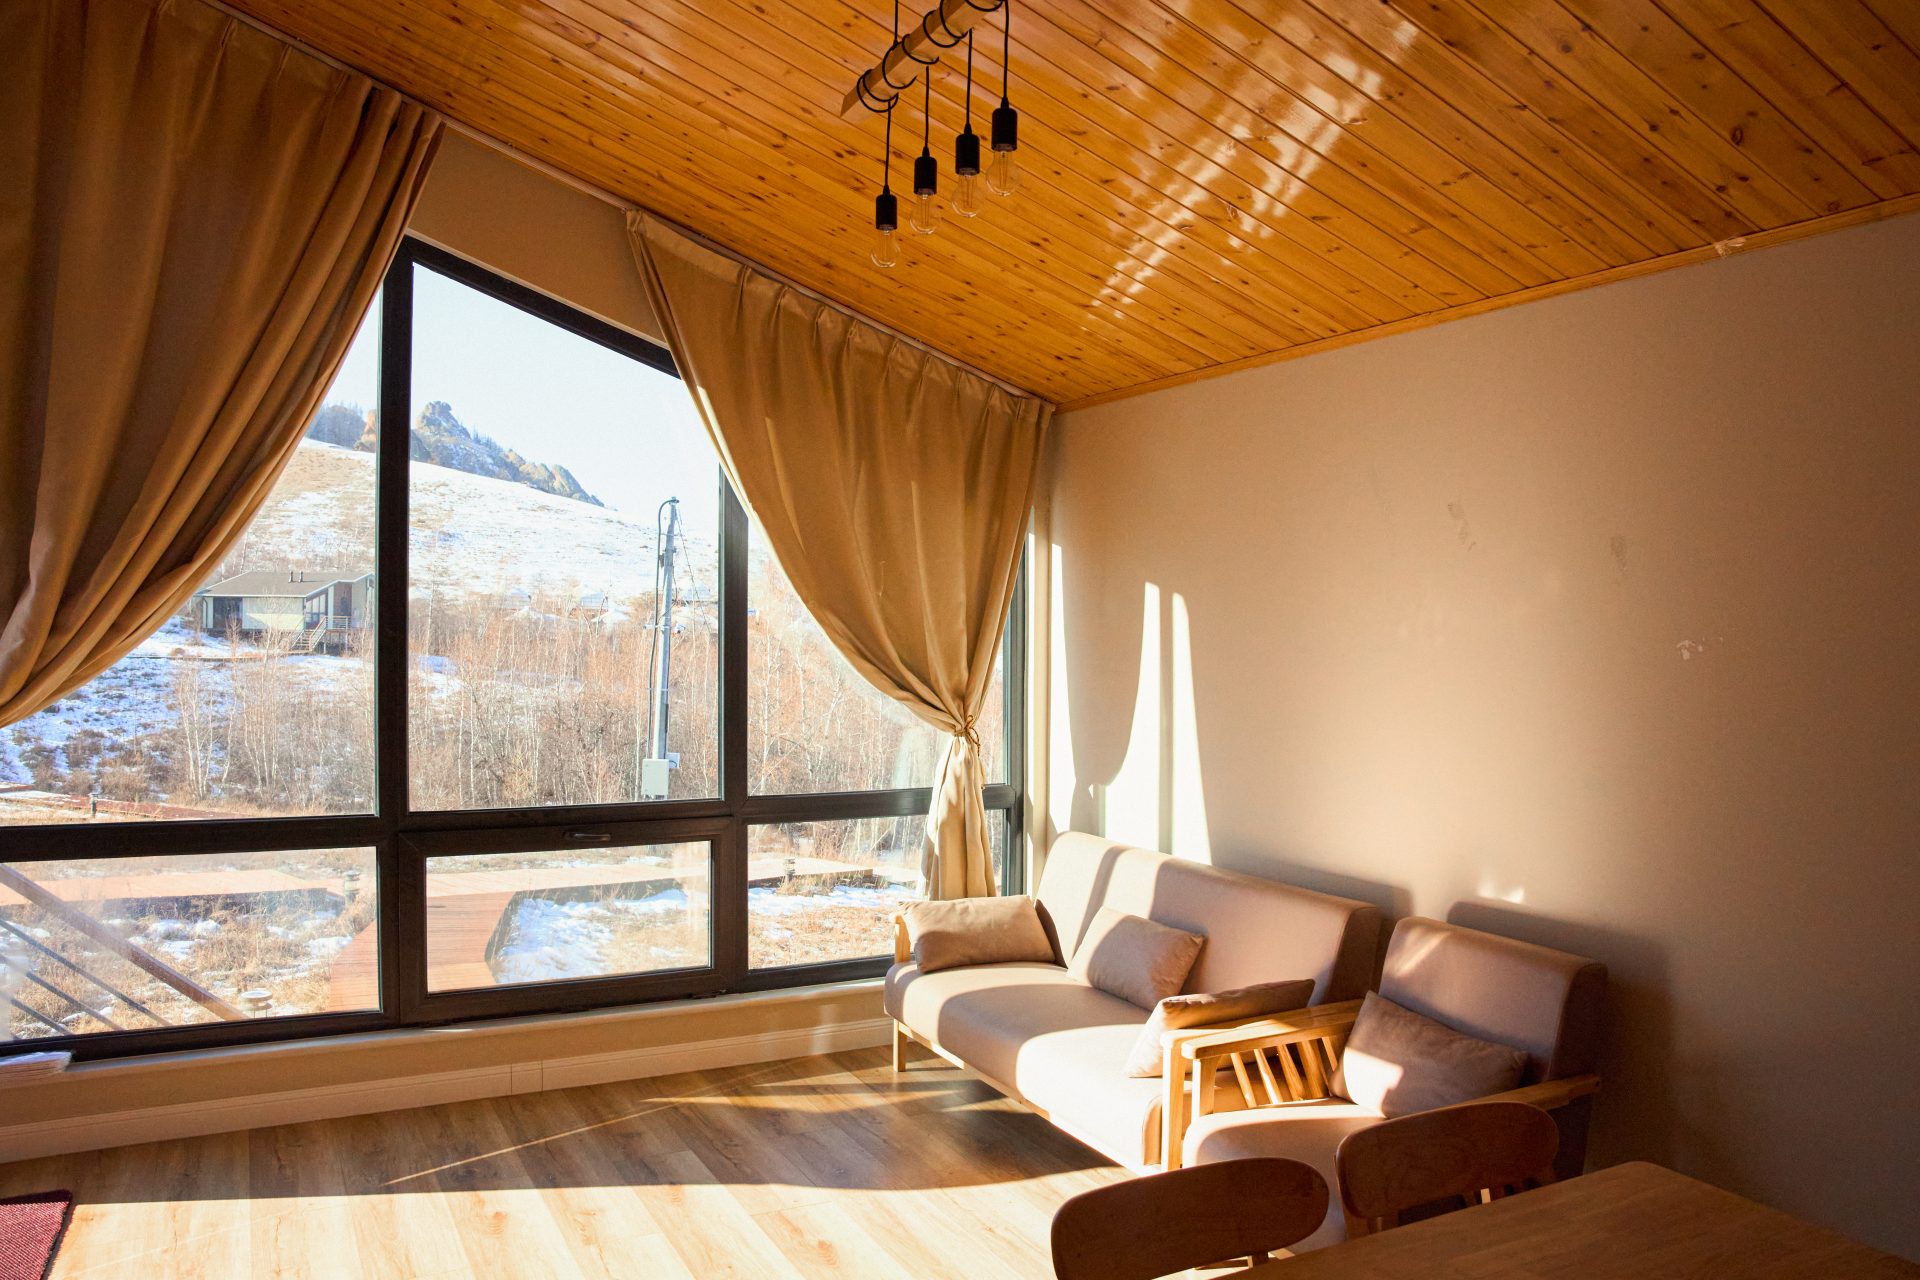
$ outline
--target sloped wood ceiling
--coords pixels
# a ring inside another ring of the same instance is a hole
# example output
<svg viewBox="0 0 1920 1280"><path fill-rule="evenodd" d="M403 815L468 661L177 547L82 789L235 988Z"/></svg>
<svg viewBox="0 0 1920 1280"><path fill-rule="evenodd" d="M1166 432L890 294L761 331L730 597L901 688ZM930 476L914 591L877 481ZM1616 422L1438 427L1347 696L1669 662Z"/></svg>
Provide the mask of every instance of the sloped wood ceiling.
<svg viewBox="0 0 1920 1280"><path fill-rule="evenodd" d="M239 9L542 160L692 227L804 283L1007 380L1064 403L1512 298L1775 229L1905 209L1920 187L1920 0L1015 0L1012 97L1022 113L1023 189L929 238L906 234L902 265L884 272L867 260L883 119L837 115L843 93L888 43L892 5L876 0L231 0ZM951 66L935 80L933 148L948 171L966 94ZM895 190L919 148L917 94L895 119ZM973 115L982 134L998 88L996 41L983 41Z"/></svg>

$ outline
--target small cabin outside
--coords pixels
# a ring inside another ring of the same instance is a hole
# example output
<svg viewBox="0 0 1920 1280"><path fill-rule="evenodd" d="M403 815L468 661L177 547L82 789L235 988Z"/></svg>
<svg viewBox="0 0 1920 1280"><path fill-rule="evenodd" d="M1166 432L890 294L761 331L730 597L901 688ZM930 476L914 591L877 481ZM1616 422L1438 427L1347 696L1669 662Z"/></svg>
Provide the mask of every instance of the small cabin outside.
<svg viewBox="0 0 1920 1280"><path fill-rule="evenodd" d="M293 637L294 649L305 651L342 647L352 633L367 629L371 624L372 572L365 569L253 570L210 585L195 594L198 624L207 634L224 635L231 631L252 639Z"/></svg>

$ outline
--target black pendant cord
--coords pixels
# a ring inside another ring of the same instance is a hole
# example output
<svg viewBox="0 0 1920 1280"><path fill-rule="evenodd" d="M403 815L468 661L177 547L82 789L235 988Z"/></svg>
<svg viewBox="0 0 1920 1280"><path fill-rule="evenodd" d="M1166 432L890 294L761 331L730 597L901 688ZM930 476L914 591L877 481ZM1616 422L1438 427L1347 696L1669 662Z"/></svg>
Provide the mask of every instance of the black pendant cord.
<svg viewBox="0 0 1920 1280"><path fill-rule="evenodd" d="M923 156L930 156L930 106L931 72L929 67L922 74L924 94L923 99Z"/></svg>
<svg viewBox="0 0 1920 1280"><path fill-rule="evenodd" d="M883 193L890 193L891 134L895 101L889 101L886 109L885 144L883 155Z"/></svg>
<svg viewBox="0 0 1920 1280"><path fill-rule="evenodd" d="M973 31L969 29L967 36L966 109L965 113L966 123L966 132L971 133L971 115L973 80L973 60L974 46Z"/></svg>
<svg viewBox="0 0 1920 1280"><path fill-rule="evenodd" d="M1009 100L1010 68L1010 43L1011 9L1012 0L1003 0L1004 7L1003 24L1003 80L1002 105L1006 105Z"/></svg>

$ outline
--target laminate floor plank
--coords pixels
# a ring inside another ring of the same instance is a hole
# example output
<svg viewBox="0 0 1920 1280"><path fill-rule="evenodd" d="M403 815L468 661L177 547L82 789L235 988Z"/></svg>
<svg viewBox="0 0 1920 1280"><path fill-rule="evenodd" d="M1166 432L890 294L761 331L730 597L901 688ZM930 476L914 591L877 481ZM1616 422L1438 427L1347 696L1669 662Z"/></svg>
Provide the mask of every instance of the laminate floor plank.
<svg viewBox="0 0 1920 1280"><path fill-rule="evenodd" d="M643 1277L647 1280L952 1278L1014 1280L1050 1275L1048 1233L1054 1209L1071 1194L1127 1175L964 1072L923 1054L896 1078L884 1048L463 1102L0 1164L0 1196L67 1186L76 1196L74 1219L51 1272L55 1280L123 1280L130 1275L222 1280L258 1277L559 1280Z"/></svg>

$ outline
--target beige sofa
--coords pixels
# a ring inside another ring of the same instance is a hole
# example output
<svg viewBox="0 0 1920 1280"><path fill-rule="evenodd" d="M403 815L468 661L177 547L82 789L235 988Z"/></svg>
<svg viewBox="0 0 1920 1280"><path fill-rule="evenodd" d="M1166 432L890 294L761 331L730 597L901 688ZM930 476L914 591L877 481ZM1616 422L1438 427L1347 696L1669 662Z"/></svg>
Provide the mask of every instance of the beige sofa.
<svg viewBox="0 0 1920 1280"><path fill-rule="evenodd" d="M1056 935L1059 963L990 964L922 973L907 953L904 925L885 987L885 1008L894 1022L896 1068L906 1040L921 1043L1043 1115L1065 1132L1129 1168L1145 1171L1161 1163L1166 1116L1187 1111L1166 1102L1185 1087L1185 1079L1129 1078L1122 1065L1150 1012L1078 981L1064 966L1099 908L1108 907L1207 937L1183 990L1210 993L1271 981L1313 979L1313 1004L1356 999L1369 987L1380 921L1372 906L1080 834L1066 833L1054 841L1036 894Z"/></svg>
<svg viewBox="0 0 1920 1280"><path fill-rule="evenodd" d="M1518 1088L1493 1098L1528 1102L1551 1112L1561 1133L1555 1171L1563 1178L1577 1175L1584 1166L1588 1115L1594 1093L1606 975L1605 966L1582 957L1416 916L1401 920L1392 933L1379 990L1386 999L1463 1034L1523 1051L1528 1060ZM1168 1142L1178 1165L1257 1157L1282 1157L1309 1163L1335 1186L1335 1152L1347 1134L1381 1121L1381 1114L1330 1092L1358 1004L1348 1004L1243 1025L1238 1029L1180 1037L1172 1053L1189 1079L1206 1082L1193 1093L1186 1116L1176 1116ZM1292 1247L1297 1251L1339 1242L1347 1233L1338 1193L1319 1232ZM1278 1083L1279 1100L1269 1098L1268 1082Z"/></svg>

